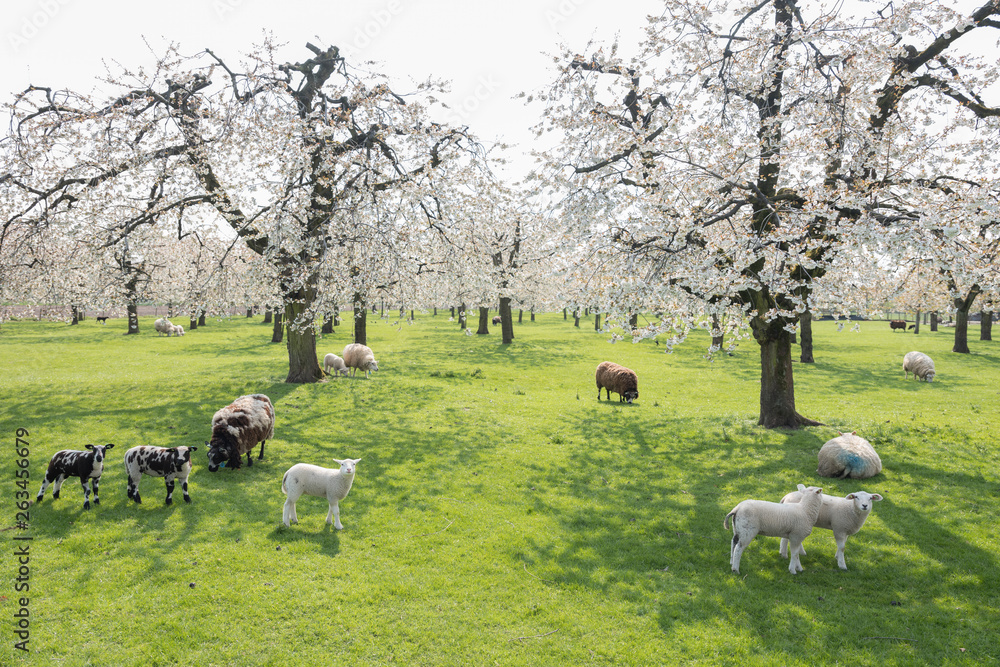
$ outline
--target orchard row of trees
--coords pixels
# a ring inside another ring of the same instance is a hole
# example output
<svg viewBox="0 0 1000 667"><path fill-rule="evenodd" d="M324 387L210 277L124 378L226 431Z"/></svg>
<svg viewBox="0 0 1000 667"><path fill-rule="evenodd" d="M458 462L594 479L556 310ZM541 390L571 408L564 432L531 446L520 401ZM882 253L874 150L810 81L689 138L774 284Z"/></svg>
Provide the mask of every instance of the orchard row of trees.
<svg viewBox="0 0 1000 667"><path fill-rule="evenodd" d="M539 308L588 306L609 314L608 330L637 338L660 337L671 347L706 320L735 338L748 329L761 348L761 425L793 427L814 422L795 411L791 341L796 332L811 358L811 313L875 308L890 300L905 308L954 312L960 327L974 304L998 302L998 214L996 48L965 47L981 33L997 34L1000 0L966 8L914 2L848 7L774 0L739 7L667 0L629 59L618 43L563 53L552 85L528 99L540 109L539 138L555 137L526 183L508 184L495 176L494 148L479 141L470 128L439 122L439 84L430 80L403 94L383 77L347 62L337 48L306 45L308 58L284 63L268 41L235 63L209 49L189 57L171 48L150 72L128 70L103 84L112 91L104 100L54 87L31 86L6 105L12 119L2 150L0 217L0 300L18 303L62 303L99 308L146 299L199 311L254 305L279 309L286 325L290 382L311 382L323 377L316 356L315 324L345 305L356 313L355 338L364 341L366 307L377 299L409 308L451 304L480 308L500 302L504 343L512 341L510 304ZM665 313L653 322L637 322L638 311Z"/></svg>

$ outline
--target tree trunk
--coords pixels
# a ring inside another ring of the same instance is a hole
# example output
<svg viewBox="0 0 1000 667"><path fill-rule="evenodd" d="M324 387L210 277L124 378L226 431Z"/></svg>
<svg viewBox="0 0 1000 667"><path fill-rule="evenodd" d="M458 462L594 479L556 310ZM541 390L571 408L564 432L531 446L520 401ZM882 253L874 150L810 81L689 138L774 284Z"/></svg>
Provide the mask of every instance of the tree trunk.
<svg viewBox="0 0 1000 667"><path fill-rule="evenodd" d="M467 329L467 319L466 304L462 303L459 308L458 319L459 325L462 330Z"/></svg>
<svg viewBox="0 0 1000 667"><path fill-rule="evenodd" d="M576 308L573 313L574 315L574 326L578 328L579 328L580 324L580 312L579 308Z"/></svg>
<svg viewBox="0 0 1000 667"><path fill-rule="evenodd" d="M75 305L71 305L71 311L72 319L70 324L75 325L79 324L80 319L79 312L79 308Z"/></svg>
<svg viewBox="0 0 1000 667"><path fill-rule="evenodd" d="M333 334L333 316L329 314L324 315L323 324L321 329L321 333L326 334Z"/></svg>
<svg viewBox="0 0 1000 667"><path fill-rule="evenodd" d="M918 335L920 331L921 317L921 313L918 309L915 314L915 320L913 332L916 335Z"/></svg>
<svg viewBox="0 0 1000 667"><path fill-rule="evenodd" d="M279 312L275 312L273 316L273 320L272 343L280 343L283 339L283 315Z"/></svg>
<svg viewBox="0 0 1000 667"><path fill-rule="evenodd" d="M128 324L128 330L125 335L137 334L139 333L138 312L138 306L135 301L131 301L127 304Z"/></svg>
<svg viewBox="0 0 1000 667"><path fill-rule="evenodd" d="M198 325L198 319L196 313L192 313L189 318L189 331L197 330Z"/></svg>
<svg viewBox="0 0 1000 667"><path fill-rule="evenodd" d="M523 322L523 309L519 309L518 324L522 324Z"/></svg>
<svg viewBox="0 0 1000 667"><path fill-rule="evenodd" d="M355 304L354 331L354 342L367 346L367 308L364 304L360 294L356 294L354 300Z"/></svg>
<svg viewBox="0 0 1000 667"><path fill-rule="evenodd" d="M253 316L253 312L252 308L247 308L246 311L246 318L250 318Z"/></svg>
<svg viewBox="0 0 1000 667"><path fill-rule="evenodd" d="M263 324L272 324L272 310L269 308L265 308L264 315Z"/></svg>
<svg viewBox="0 0 1000 667"><path fill-rule="evenodd" d="M339 305L334 305L333 315L332 322L334 327L338 326L340 322L340 316Z"/></svg>
<svg viewBox="0 0 1000 667"><path fill-rule="evenodd" d="M979 285L973 285L967 296L954 298L954 304L956 308L956 315L955 334L953 352L969 354L970 352L968 345L968 315L976 298L981 292Z"/></svg>
<svg viewBox="0 0 1000 667"><path fill-rule="evenodd" d="M410 322L415 321L415 311L412 309L411 308L410 315Z"/></svg>
<svg viewBox="0 0 1000 667"><path fill-rule="evenodd" d="M316 335L312 320L304 321L304 314L307 313L312 302L310 295L304 295L300 292L295 300L285 306L285 320L287 331L287 345L289 360L289 371L285 383L310 383L319 381L323 378L324 374L318 363L316 348ZM300 331L296 324L304 325Z"/></svg>
<svg viewBox="0 0 1000 667"><path fill-rule="evenodd" d="M751 323L755 338L760 346L761 366L760 414L758 424L767 428L798 428L804 425L820 425L818 422L808 419L797 413L795 406L790 334L784 327L785 322L780 318L768 323L756 316Z"/></svg>
<svg viewBox="0 0 1000 667"><path fill-rule="evenodd" d="M530 320L531 322L535 322L535 312L533 308L530 311Z"/></svg>
<svg viewBox="0 0 1000 667"><path fill-rule="evenodd" d="M981 311L981 328L980 341L992 341L992 329L993 311Z"/></svg>
<svg viewBox="0 0 1000 667"><path fill-rule="evenodd" d="M937 313L938 312L934 311L930 313L930 332L938 332L938 318Z"/></svg>
<svg viewBox="0 0 1000 667"><path fill-rule="evenodd" d="M812 321L812 316L811 311L807 310L799 315L801 348L800 346L800 363L814 363L813 350L813 338L811 325Z"/></svg>
<svg viewBox="0 0 1000 667"><path fill-rule="evenodd" d="M633 313L630 315L629 322L630 328L634 331L638 326L638 313Z"/></svg>
<svg viewBox="0 0 1000 667"><path fill-rule="evenodd" d="M198 325L201 326L205 326L206 324L206 315L204 311L202 311L199 316L198 321Z"/></svg>
<svg viewBox="0 0 1000 667"><path fill-rule="evenodd" d="M453 320L455 317L455 307L451 307L450 310L450 316Z"/></svg>
<svg viewBox="0 0 1000 667"><path fill-rule="evenodd" d="M502 338L501 343L505 345L512 343L514 338L512 312L511 305L511 297L501 297L500 302L500 310Z"/></svg>
<svg viewBox="0 0 1000 667"><path fill-rule="evenodd" d="M488 307L479 307L479 327L476 333L479 334L489 334L488 326L490 317Z"/></svg>
<svg viewBox="0 0 1000 667"><path fill-rule="evenodd" d="M598 311L596 314L595 312L595 321L594 328L595 326L595 331L600 332L601 328L601 315Z"/></svg>
<svg viewBox="0 0 1000 667"><path fill-rule="evenodd" d="M564 307L562 311L563 312L564 320L565 322L567 319L567 309Z"/></svg>
<svg viewBox="0 0 1000 667"><path fill-rule="evenodd" d="M724 335L721 328L721 323L718 314L714 313L712 315L712 335L711 344L713 348L720 349L722 348L724 341Z"/></svg>

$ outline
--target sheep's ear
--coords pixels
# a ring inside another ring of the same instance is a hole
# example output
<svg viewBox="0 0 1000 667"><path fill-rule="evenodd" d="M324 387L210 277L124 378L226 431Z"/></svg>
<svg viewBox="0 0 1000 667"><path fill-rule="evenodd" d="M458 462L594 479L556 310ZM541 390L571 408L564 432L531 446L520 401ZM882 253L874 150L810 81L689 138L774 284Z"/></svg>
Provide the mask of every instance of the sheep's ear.
<svg viewBox="0 0 1000 667"><path fill-rule="evenodd" d="M797 488L799 492L803 492L805 491L807 487L803 484L799 483L797 486Z"/></svg>
<svg viewBox="0 0 1000 667"><path fill-rule="evenodd" d="M821 494L823 490L822 487L816 487L815 493L818 495Z"/></svg>
<svg viewBox="0 0 1000 667"><path fill-rule="evenodd" d="M883 497L879 494L875 493L877 494L871 494L871 499L874 501L879 501L883 500Z"/></svg>
<svg viewBox="0 0 1000 667"><path fill-rule="evenodd" d="M94 449L94 445L92 444L89 444L85 445L85 448L89 450L93 450Z"/></svg>
<svg viewBox="0 0 1000 667"><path fill-rule="evenodd" d="M198 447L196 446L192 447L189 447L189 451L193 452L196 451L197 451Z"/></svg>
<svg viewBox="0 0 1000 667"><path fill-rule="evenodd" d="M857 497L855 493L851 493L844 497L847 499L852 500L856 498Z"/></svg>
<svg viewBox="0 0 1000 667"><path fill-rule="evenodd" d="M112 447L116 446L112 443L107 443L105 446L106 451L108 449L114 448Z"/></svg>
<svg viewBox="0 0 1000 667"><path fill-rule="evenodd" d="M359 459L352 459L353 463L355 464L359 462L360 462L361 458L357 458Z"/></svg>
<svg viewBox="0 0 1000 667"><path fill-rule="evenodd" d="M345 464L345 460L339 459L333 459L331 460L341 465Z"/></svg>
<svg viewBox="0 0 1000 667"><path fill-rule="evenodd" d="M856 435L856 431L852 431L850 435Z"/></svg>

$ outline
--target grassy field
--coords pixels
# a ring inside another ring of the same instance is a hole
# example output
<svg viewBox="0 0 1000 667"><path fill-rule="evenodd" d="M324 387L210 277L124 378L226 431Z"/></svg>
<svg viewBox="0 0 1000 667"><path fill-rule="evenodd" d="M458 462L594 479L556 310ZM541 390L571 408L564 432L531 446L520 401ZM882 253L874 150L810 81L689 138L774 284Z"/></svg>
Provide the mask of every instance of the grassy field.
<svg viewBox="0 0 1000 667"><path fill-rule="evenodd" d="M756 344L745 340L732 357L702 358L709 340L701 333L669 355L651 342L608 344L606 336L550 313L515 327L516 343L502 348L498 336L465 336L453 322L421 314L412 326L369 325L369 341L382 369L371 378L286 386L287 354L260 319L211 322L181 338L157 338L147 317L140 336L121 336L124 324L8 322L0 330L0 526L4 527L1 665L639 665L670 664L739 665L980 665L1000 662L1000 553L996 427L1000 402L1000 343L978 342L978 328L970 330L971 356L950 353L953 332L891 333L886 322L864 322L858 333L817 322L815 365L795 364L797 410L828 425L791 432L757 428L759 365ZM775 538L758 538L743 556L741 576L729 571L730 534L721 527L724 515L743 498L777 499L800 483L816 483L835 496L863 489L886 497L845 550L849 572L836 568L832 533L818 530L806 541L805 572L790 576ZM84 512L79 484L68 480L59 499L31 505L29 531L16 529L16 429L28 431L32 500L54 451L114 442L97 507ZM212 414L240 394L266 392L276 405L277 425L262 462L209 474L204 449ZM304 497L298 503L299 526L283 527L280 477L293 463L362 457L351 494L341 504L342 532L325 525L326 500ZM190 503L165 507L163 480L144 477L141 507L127 502L122 457L127 447L197 445ZM856 430L871 441L883 460L884 473L863 482L817 479L816 452L838 430ZM605 358L638 370L640 397L635 406L596 400L592 371ZM936 360L938 382L904 382L901 358L915 348ZM30 593L17 592L16 536L30 535ZM12 617L30 597L30 653L15 650ZM320 354L343 350L350 332L343 326L319 343Z"/></svg>

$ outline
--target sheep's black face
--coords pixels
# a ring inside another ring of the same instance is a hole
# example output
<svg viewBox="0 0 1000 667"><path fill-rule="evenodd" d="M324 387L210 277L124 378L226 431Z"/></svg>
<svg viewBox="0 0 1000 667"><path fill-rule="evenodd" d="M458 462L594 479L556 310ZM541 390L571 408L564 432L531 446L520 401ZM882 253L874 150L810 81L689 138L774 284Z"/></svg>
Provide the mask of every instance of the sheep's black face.
<svg viewBox="0 0 1000 667"><path fill-rule="evenodd" d="M229 460L229 452L228 448L220 447L210 447L207 453L209 464L208 468L210 472L215 472Z"/></svg>
<svg viewBox="0 0 1000 667"><path fill-rule="evenodd" d="M639 394L638 391L626 391L624 395L626 402L631 403L638 398Z"/></svg>

